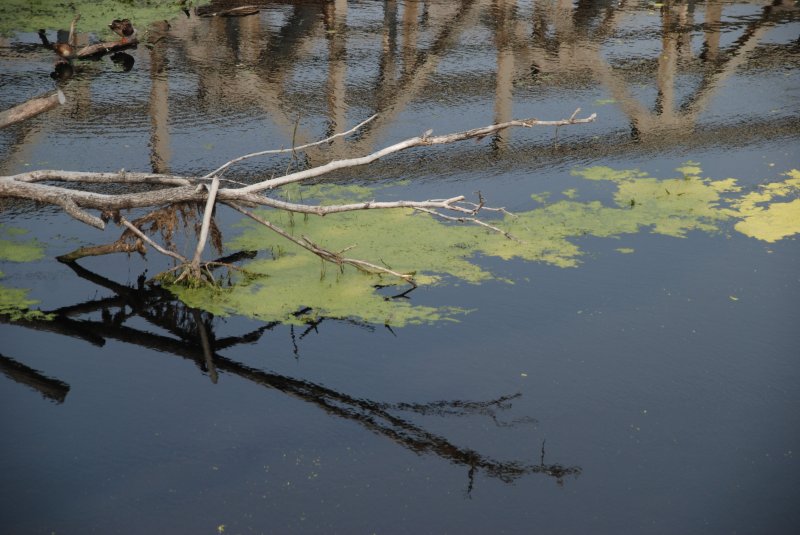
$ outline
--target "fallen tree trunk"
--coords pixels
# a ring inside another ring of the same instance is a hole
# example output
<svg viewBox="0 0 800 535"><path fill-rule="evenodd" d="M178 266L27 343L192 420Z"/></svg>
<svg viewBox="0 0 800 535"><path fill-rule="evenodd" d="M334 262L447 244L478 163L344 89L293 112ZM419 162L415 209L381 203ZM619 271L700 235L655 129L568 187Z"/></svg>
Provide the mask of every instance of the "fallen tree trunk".
<svg viewBox="0 0 800 535"><path fill-rule="evenodd" d="M38 96L14 107L4 111L0 112L0 128L4 128L26 120L64 104L66 100L65 96L61 90L57 90L56 92Z"/></svg>

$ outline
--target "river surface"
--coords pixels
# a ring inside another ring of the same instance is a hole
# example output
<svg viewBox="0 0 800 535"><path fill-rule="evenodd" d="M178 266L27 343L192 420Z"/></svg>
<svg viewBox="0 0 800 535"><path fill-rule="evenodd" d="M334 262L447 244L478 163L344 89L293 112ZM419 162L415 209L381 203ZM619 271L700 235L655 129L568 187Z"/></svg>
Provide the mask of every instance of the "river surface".
<svg viewBox="0 0 800 535"><path fill-rule="evenodd" d="M413 149L325 179L331 184L372 188L377 200L422 200L465 195L525 216L532 237L552 232L554 245L537 260L476 251L468 259L479 280L448 271L408 294L386 302L459 311L440 320L378 321L359 312L309 314L300 301L292 318L262 317L243 308L215 315L213 307L190 308L146 279L173 265L161 254L101 256L64 265L54 258L83 246L114 242L120 229L93 230L54 207L0 200L0 239L39 242L45 256L29 262L0 261L2 287L26 290L32 307L55 315L50 321L0 318L2 436L0 514L5 533L566 533L795 533L800 521L800 259L798 202L800 154L800 11L794 2L385 1L262 3L256 16L202 18L192 10L143 36L129 71L107 59L77 63L74 77L59 82L68 103L0 133L0 175L40 169L156 172L199 177L240 154L316 141L380 114L355 136L311 149L298 162L285 158L247 160L224 177L247 184L302 166L362 155L429 130L440 135L518 118L562 119L598 114L593 124L508 130L479 141ZM53 55L35 33L19 32L0 40L0 110L52 89ZM221 206L216 214L225 239L242 234L241 215ZM387 245L408 231L402 224L384 232ZM298 272L315 284L320 273Z"/></svg>

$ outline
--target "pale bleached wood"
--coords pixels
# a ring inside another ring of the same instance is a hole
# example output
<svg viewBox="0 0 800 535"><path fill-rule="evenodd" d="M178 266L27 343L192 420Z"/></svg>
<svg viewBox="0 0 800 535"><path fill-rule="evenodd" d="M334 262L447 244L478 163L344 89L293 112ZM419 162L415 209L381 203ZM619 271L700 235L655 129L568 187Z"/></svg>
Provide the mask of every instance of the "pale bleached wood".
<svg viewBox="0 0 800 535"><path fill-rule="evenodd" d="M31 118L50 110L66 102L66 98L60 89L55 92L35 97L23 103L4 111L0 112L0 128L4 128Z"/></svg>
<svg viewBox="0 0 800 535"><path fill-rule="evenodd" d="M534 118L509 121L455 133L433 136L430 130L419 136L407 139L361 157L335 160L324 165L241 187L220 188L220 174L239 161L262 155L296 151L330 141L358 130L375 118L371 117L353 128L320 141L289 149L280 149L248 154L232 159L205 176L189 177L149 173L133 173L122 170L116 173L102 173L44 170L0 177L0 197L12 197L61 206L71 217L102 230L106 224L102 219L90 214L87 210L114 212L125 209L154 208L179 203L205 203L203 219L193 259L180 278L190 275L200 276L202 267L200 261L207 241L215 203L221 202L257 221L329 262L352 265L362 270L396 276L414 285L411 275L394 272L390 269L326 250L305 237L298 239L241 206L262 206L288 211L322 216L357 210L411 208L452 221L474 223L514 239L509 233L474 217L481 210L504 210L485 207L482 196L478 204L468 202L460 195L449 198L420 201L405 200L390 202L372 201L326 206L319 206L282 201L265 196L262 192L340 170L368 164L382 158L413 147L443 145L470 139L478 139L512 127L529 128L536 126L552 126L559 127L594 122L596 114L577 119L578 109L569 118L560 120L541 120ZM159 189L138 193L108 194L63 187L42 182L90 183L97 184L149 184L163 187ZM133 224L120 217L121 224L159 252L177 259L185 265L189 263L187 259L158 245ZM445 215L441 211L468 215L455 217ZM204 181L209 178L213 179L209 188Z"/></svg>

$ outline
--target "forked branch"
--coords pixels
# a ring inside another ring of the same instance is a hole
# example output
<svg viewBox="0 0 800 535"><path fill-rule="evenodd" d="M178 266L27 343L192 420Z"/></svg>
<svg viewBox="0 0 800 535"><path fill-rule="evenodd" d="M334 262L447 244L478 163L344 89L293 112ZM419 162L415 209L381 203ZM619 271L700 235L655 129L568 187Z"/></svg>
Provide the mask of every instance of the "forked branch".
<svg viewBox="0 0 800 535"><path fill-rule="evenodd" d="M430 130L419 136L407 139L361 157L336 160L320 166L271 178L243 187L220 187L221 175L234 164L254 157L294 152L325 143L356 132L375 118L371 117L345 132L339 133L316 142L296 147L255 152L232 159L202 177L189 177L120 171L116 173L99 173L44 170L0 177L0 197L14 197L60 206L72 217L102 230L105 225L104 219L91 215L88 210L119 214L119 209L154 208L190 203L205 205L194 254L191 261L147 237L142 227L121 217L113 218L140 240L135 244L124 244L122 239L107 247L108 252L142 250L145 244L181 263L177 269L185 268L181 278L202 279L208 268L201 260L210 231L218 232L213 220L214 206L221 202L251 218L326 261L340 265L349 264L363 271L394 276L414 285L413 276L327 250L306 237L296 238L268 221L247 210L243 207L261 206L293 212L323 216L328 214L371 209L411 208L450 221L477 224L513 240L520 241L507 232L475 217L481 210L507 212L501 208L486 207L481 195L477 204L468 202L460 195L449 198L420 201L403 200L391 202L371 201L327 206L292 203L268 197L263 193L285 185L326 175L334 171L365 165L392 154L414 147L448 144L470 139L477 139L513 127L555 126L559 127L594 122L596 114L577 119L579 108L567 119L552 121L533 118L511 121L434 137ZM59 186L57 182L115 184L151 184L161 189L125 194L106 194ZM453 212L459 215L448 215L442 212ZM99 249L89 254L101 254Z"/></svg>

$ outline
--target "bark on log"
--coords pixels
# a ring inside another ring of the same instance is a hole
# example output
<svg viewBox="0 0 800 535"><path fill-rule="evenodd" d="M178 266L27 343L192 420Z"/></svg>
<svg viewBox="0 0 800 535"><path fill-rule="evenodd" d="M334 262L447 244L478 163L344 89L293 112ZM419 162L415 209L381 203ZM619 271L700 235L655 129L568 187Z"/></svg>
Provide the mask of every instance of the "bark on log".
<svg viewBox="0 0 800 535"><path fill-rule="evenodd" d="M61 90L55 91L57 92L39 96L0 113L0 128L4 128L38 115L66 102L66 98Z"/></svg>

